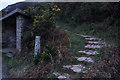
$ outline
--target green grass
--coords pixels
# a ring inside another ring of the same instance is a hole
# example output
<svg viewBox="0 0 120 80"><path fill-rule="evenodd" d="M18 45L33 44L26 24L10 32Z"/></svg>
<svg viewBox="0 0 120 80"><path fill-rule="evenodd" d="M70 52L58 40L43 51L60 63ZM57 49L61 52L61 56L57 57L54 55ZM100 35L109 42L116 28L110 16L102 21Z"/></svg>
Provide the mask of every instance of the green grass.
<svg viewBox="0 0 120 80"><path fill-rule="evenodd" d="M6 53L2 53L2 56L3 64L7 65L8 69L8 71L12 71L13 72L9 74L11 74L22 76L25 74L25 69L30 69L31 67L29 66L33 66L31 64L31 62L26 61L23 57L17 58L13 57L11 58L7 56L6 57ZM17 71L17 74L16 73Z"/></svg>
<svg viewBox="0 0 120 80"><path fill-rule="evenodd" d="M67 54L69 54L75 57L81 56L83 55L78 52L78 51L83 50L84 50L84 48L86 41L83 37L80 36L75 34L76 33L68 32L67 33L70 37L71 47L68 47L68 51ZM65 58L63 59L64 63L62 64L69 64L67 65L73 64L77 64L80 62L75 58L71 58L67 59L69 58Z"/></svg>
<svg viewBox="0 0 120 80"><path fill-rule="evenodd" d="M66 33L70 36L71 48L69 48L70 50L73 54L81 50L84 50L84 48L86 41L83 37L80 36L75 34L76 33L68 32Z"/></svg>
<svg viewBox="0 0 120 80"><path fill-rule="evenodd" d="M68 58L70 59L66 58L63 58L63 63L61 64L65 65L69 65L78 64L80 62L75 58Z"/></svg>
<svg viewBox="0 0 120 80"><path fill-rule="evenodd" d="M69 57L65 58L67 57L63 57L62 63L63 64L59 65L56 63L53 68L54 71L57 71L61 73L66 73L67 72L71 74L74 74L73 71L72 71L69 69L63 68L63 65L73 65L81 63L75 58L73 57L77 56L81 56L83 54L78 53L78 51L83 50L84 50L84 48L86 41L83 37L80 36L75 34L76 33L71 32L67 32L68 36L69 34L71 45L71 47L68 47L68 52L66 54L70 55L69 54L72 56L68 58Z"/></svg>
<svg viewBox="0 0 120 80"><path fill-rule="evenodd" d="M115 30L110 31L108 30L103 29L105 28L97 27L100 25L96 23L97 24L84 24L86 23L79 25L78 25L74 27L70 27L70 25L68 24L63 23L59 23L59 24L56 25L60 25L61 30L62 29L71 31L71 32L83 34L94 36L100 38L104 41L108 43L108 44L112 44L111 45L115 43L118 39L116 36L116 34Z"/></svg>
<svg viewBox="0 0 120 80"><path fill-rule="evenodd" d="M95 62L99 61L102 57L102 54L96 54L93 58Z"/></svg>
<svg viewBox="0 0 120 80"><path fill-rule="evenodd" d="M78 78L81 78L83 74L82 72L78 72L77 75Z"/></svg>
<svg viewBox="0 0 120 80"><path fill-rule="evenodd" d="M84 64L87 66L89 66L93 63L90 62L86 62Z"/></svg>
<svg viewBox="0 0 120 80"><path fill-rule="evenodd" d="M2 53L2 55L3 65L5 63L8 67L9 68L11 64L14 60L11 58L7 56L6 57L6 53Z"/></svg>

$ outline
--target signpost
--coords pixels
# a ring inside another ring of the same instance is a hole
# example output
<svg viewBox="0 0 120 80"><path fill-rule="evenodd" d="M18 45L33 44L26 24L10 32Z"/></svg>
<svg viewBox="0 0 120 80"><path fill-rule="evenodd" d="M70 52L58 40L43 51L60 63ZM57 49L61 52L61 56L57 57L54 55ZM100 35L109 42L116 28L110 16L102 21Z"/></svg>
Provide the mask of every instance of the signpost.
<svg viewBox="0 0 120 80"><path fill-rule="evenodd" d="M35 39L35 48L34 55L37 55L37 53L40 53L40 36L36 36Z"/></svg>

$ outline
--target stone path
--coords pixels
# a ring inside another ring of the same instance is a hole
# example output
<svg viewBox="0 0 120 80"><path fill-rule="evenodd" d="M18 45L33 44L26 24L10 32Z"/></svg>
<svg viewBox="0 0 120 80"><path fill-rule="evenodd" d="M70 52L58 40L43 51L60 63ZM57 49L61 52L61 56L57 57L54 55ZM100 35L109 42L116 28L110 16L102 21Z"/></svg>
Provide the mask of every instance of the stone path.
<svg viewBox="0 0 120 80"><path fill-rule="evenodd" d="M102 48L104 46L105 42L102 42L101 39L97 38L87 35L83 35L77 34L78 35L84 37L85 40L86 38L87 42L85 46L85 50L81 51L77 51L82 54L84 55L81 57L76 57L78 56L74 57L80 62L83 62L94 63L94 59L93 61L92 57L88 57L91 56L93 56L98 54L100 53L96 50ZM83 63L79 63L81 64L73 65L75 64L71 65L63 65L63 68L66 68L71 70L76 73L80 72L85 73L87 73L90 68L86 67ZM70 73L65 73L61 74L57 72L52 73L58 78L61 79L66 79L64 78L68 79L72 78L72 75L68 74ZM88 56L87 58L85 55L89 55Z"/></svg>

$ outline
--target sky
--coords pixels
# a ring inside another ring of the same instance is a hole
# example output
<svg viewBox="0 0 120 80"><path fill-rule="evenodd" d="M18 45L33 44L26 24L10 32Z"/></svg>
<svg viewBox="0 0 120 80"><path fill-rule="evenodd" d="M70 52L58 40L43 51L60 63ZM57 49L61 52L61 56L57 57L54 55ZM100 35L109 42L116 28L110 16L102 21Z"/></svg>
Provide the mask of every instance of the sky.
<svg viewBox="0 0 120 80"><path fill-rule="evenodd" d="M26 1L24 0L0 0L0 10L1 10L8 6L9 5L13 4L17 2ZM88 0L91 1L105 1L109 2L114 1L112 2L118 1L120 0ZM56 1L80 1L78 0L55 0ZM42 1L40 2L45 1L47 1L45 0L25 0L28 1ZM82 1L89 1L87 0L80 0ZM47 0L48 1L55 1L53 0Z"/></svg>
<svg viewBox="0 0 120 80"><path fill-rule="evenodd" d="M0 0L0 10L1 10L8 6L9 5L13 4L17 2L26 1L24 0Z"/></svg>

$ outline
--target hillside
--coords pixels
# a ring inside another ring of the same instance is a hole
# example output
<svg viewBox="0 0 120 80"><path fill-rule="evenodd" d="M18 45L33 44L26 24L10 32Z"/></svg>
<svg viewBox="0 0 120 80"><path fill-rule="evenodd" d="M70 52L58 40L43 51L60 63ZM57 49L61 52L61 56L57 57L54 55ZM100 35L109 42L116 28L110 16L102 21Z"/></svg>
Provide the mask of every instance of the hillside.
<svg viewBox="0 0 120 80"><path fill-rule="evenodd" d="M85 3L87 2L79 3L76 2L72 3L35 3L21 2L11 5L10 5L4 9L3 10L3 15L7 14L8 13L17 8L19 8L23 10L26 15L31 17L32 21L29 25L24 27L25 28L24 32L22 36L22 40L24 44L22 46L23 48L21 52L15 52L15 49L8 53L2 53L4 66L3 67L4 71L3 76L10 78L56 78L63 79L86 78L120 78L120 53L119 55L120 42L119 37L120 39L120 26L120 22L119 24L120 18L120 6L119 2L117 3ZM36 35L41 37L40 42L41 52L36 55L34 55L35 40Z"/></svg>
<svg viewBox="0 0 120 80"><path fill-rule="evenodd" d="M59 3L56 3L62 10L59 16L60 19L58 19L58 24L59 22L59 20L64 22L65 23L67 23L70 27L68 27L69 29L71 26L72 30L71 28L72 31L74 29L79 31L80 32L78 29L81 29L85 31L89 30L88 31L87 33L91 33L93 35L102 33L106 32L107 37L106 35L105 37L119 38L119 34L120 34L118 30L120 30L119 26L120 24L119 22L120 18L119 10L120 8L119 2L117 3L61 3L63 4Z"/></svg>

